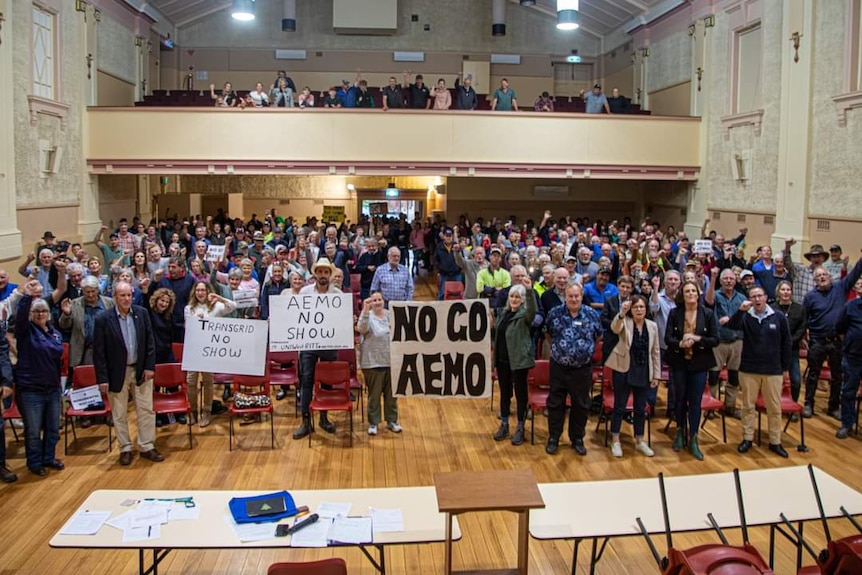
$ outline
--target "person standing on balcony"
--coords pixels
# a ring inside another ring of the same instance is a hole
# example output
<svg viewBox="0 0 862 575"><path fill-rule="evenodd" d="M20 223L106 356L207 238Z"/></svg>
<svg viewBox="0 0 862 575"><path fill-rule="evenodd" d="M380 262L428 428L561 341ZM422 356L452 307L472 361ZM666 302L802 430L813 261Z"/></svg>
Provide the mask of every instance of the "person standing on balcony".
<svg viewBox="0 0 862 575"><path fill-rule="evenodd" d="M461 82L461 74L456 78L455 85L456 94L455 95L455 104L454 108L460 110L474 110L478 108L478 98L476 93L472 86L472 75L470 74L463 78L463 82Z"/></svg>
<svg viewBox="0 0 862 575"><path fill-rule="evenodd" d="M440 78L431 93L431 95L434 99L432 110L447 110L451 107L452 101L452 95L446 87L446 83L444 79Z"/></svg>
<svg viewBox="0 0 862 575"><path fill-rule="evenodd" d="M491 107L492 110L501 111L518 111L518 103L515 91L509 88L509 83L507 79L503 78L500 84L500 88L494 92Z"/></svg>
<svg viewBox="0 0 862 575"><path fill-rule="evenodd" d="M579 95L585 100L585 111L589 114L601 114L603 111L609 114L612 114L607 97L602 93L601 84L595 84L590 92L586 93L582 90Z"/></svg>

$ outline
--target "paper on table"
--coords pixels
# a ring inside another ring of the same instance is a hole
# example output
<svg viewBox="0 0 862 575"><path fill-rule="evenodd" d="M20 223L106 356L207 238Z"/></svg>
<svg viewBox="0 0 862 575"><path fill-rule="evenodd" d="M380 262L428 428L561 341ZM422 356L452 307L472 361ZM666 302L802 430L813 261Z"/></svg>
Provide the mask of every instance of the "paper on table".
<svg viewBox="0 0 862 575"><path fill-rule="evenodd" d="M370 508L373 528L373 533L391 533L404 531L403 514L400 508L389 509L375 508Z"/></svg>
<svg viewBox="0 0 862 575"><path fill-rule="evenodd" d="M138 504L137 509L170 508L174 504L174 500L164 499L144 499Z"/></svg>
<svg viewBox="0 0 862 575"><path fill-rule="evenodd" d="M232 528L237 538L242 542L249 542L267 540L275 538L276 523L255 523L237 524L230 515L225 515L224 519Z"/></svg>
<svg viewBox="0 0 862 575"><path fill-rule="evenodd" d="M106 522L106 524L119 530L124 531L130 528L130 522L133 512L134 511L130 510L115 517L113 517Z"/></svg>
<svg viewBox="0 0 862 575"><path fill-rule="evenodd" d="M333 502L321 502L318 506L316 512L321 518L327 518L344 517L348 516L352 505L351 503Z"/></svg>
<svg viewBox="0 0 862 575"><path fill-rule="evenodd" d="M159 525L168 521L168 508L158 506L156 507L148 507L141 509L135 509L130 517L130 527L134 528L155 525Z"/></svg>
<svg viewBox="0 0 862 575"><path fill-rule="evenodd" d="M329 539L334 542L349 544L372 543L372 522L371 517L340 517L334 519L332 527L329 534Z"/></svg>
<svg viewBox="0 0 862 575"><path fill-rule="evenodd" d="M160 538L160 524L153 525L136 527L129 527L123 531L123 543L152 540Z"/></svg>
<svg viewBox="0 0 862 575"><path fill-rule="evenodd" d="M179 503L175 503L169 510L168 521L197 520L200 514L200 507L187 507L183 504Z"/></svg>
<svg viewBox="0 0 862 575"><path fill-rule="evenodd" d="M329 538L329 533L332 523L332 519L321 517L318 521L308 526L303 528L291 536L290 547L327 547Z"/></svg>
<svg viewBox="0 0 862 575"><path fill-rule="evenodd" d="M95 535L111 515L111 511L86 511L86 510L75 514L64 526L59 533L65 535Z"/></svg>

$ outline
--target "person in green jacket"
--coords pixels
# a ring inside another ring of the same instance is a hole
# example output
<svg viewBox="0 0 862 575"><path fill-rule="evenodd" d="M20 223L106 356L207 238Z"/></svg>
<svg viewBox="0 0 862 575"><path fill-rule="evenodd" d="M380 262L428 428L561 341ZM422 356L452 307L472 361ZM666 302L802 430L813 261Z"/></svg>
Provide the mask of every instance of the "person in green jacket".
<svg viewBox="0 0 862 575"><path fill-rule="evenodd" d="M535 354L530 332L532 321L537 311L530 278L525 276L521 285L513 285L509 290L507 304L499 308L495 319L492 315L492 323L495 327L494 344L494 362L500 387L500 426L493 437L498 442L509 436L509 421L511 397L513 390L516 397L517 415L517 428L511 440L512 445L521 445L524 440L524 426L527 409L527 373L535 364Z"/></svg>

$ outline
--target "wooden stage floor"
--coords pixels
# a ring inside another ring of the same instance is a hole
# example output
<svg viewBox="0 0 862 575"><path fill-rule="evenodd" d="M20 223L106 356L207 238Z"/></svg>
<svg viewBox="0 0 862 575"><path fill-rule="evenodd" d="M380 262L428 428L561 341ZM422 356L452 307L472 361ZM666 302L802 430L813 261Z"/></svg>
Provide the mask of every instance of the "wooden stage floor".
<svg viewBox="0 0 862 575"><path fill-rule="evenodd" d="M742 436L738 420L728 420L728 445L721 443L720 420L710 421L701 443L706 459L699 463L686 453L674 453L661 416L653 424L653 445L657 457L650 459L634 454L630 426L623 425L625 458L616 461L603 446L603 434L593 432L597 421L592 415L586 440L589 454L579 458L565 442L556 456L545 455L546 417L536 416L537 443L517 447L490 439L498 423L488 400L401 400L399 417L405 432L396 435L382 428L378 437L368 437L357 413L354 448L348 448L344 414L333 415L339 429L334 436L318 432L310 449L306 441L293 441L290 436L297 423L291 398L276 404L276 450L270 450L268 423L237 427L240 447L228 452L227 416L217 416L210 428L194 430L195 449L189 450L184 426L158 429L157 446L168 458L158 465L136 457L130 467L120 467L116 448L108 455L103 426L79 432L79 441L67 458L62 454L62 437L57 456L65 461L66 469L39 479L25 470L23 445L15 443L7 427L8 465L21 477L16 484L0 486L0 574L110 574L137 573L137 553L130 551L49 549L48 541L93 489L311 489L432 485L433 474L440 471L532 468L540 482L613 479L706 473L813 463L856 489L862 489L858 466L862 445L856 436L842 442L833 438L838 423L821 414L805 423L809 454L795 452L798 425L793 423L783 443L791 455L786 461L759 447L741 457L735 449ZM175 551L160 565L160 572L171 574L263 574L272 562L340 556L347 560L350 574L374 574L374 570L358 549L315 550ZM461 518L464 539L455 544L455 565L458 570L515 566L517 525L514 514L469 514ZM644 540L638 538L612 540L598 568L599 573L658 573ZM430 574L443 572L443 544L387 548L387 567L392 574ZM530 573L541 575L569 573L573 542L530 541ZM795 549L782 539L777 545L776 573L795 573ZM718 540L711 532L674 538L680 548ZM812 521L805 529L806 538L818 550L825 542L819 525ZM768 528L751 529L754 544L766 555ZM833 538L852 534L848 521L831 521ZM578 573L586 573L588 549L582 552ZM741 541L738 529L727 533L732 543ZM426 285L416 289L425 298L432 292ZM663 538L655 539L660 551L665 552ZM825 405L825 394L820 393L817 404Z"/></svg>

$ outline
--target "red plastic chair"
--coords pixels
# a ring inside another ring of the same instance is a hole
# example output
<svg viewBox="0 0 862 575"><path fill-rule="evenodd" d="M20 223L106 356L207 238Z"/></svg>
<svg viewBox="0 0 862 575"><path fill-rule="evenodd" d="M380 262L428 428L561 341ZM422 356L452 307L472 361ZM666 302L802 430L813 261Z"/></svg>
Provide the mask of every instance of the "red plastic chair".
<svg viewBox="0 0 862 575"><path fill-rule="evenodd" d="M350 291L352 292L359 293L361 290L361 274L350 274Z"/></svg>
<svg viewBox="0 0 862 575"><path fill-rule="evenodd" d="M612 380L612 369L603 366L601 395L602 399L602 409L600 417L596 427L597 433L602 422L605 424L605 439L604 444L607 448L610 431L609 426L615 403L615 397ZM647 444L651 446L651 418L649 417L649 404L644 406L647 413L646 419L648 438ZM630 393L626 405L626 411L629 413L634 413L633 394Z"/></svg>
<svg viewBox="0 0 862 575"><path fill-rule="evenodd" d="M310 404L311 420L313 425L313 411L348 411L350 422L350 446L353 446L353 404L350 399L350 367L347 361L338 361L332 362L322 361L317 363L315 368L313 398ZM309 438L309 447L311 444L311 432Z"/></svg>
<svg viewBox="0 0 862 575"><path fill-rule="evenodd" d="M156 364L153 385L153 410L156 415L169 414L185 414L187 418L188 435L190 449L193 449L192 429L191 406L188 400L186 379L180 363L172 363L168 364Z"/></svg>
<svg viewBox="0 0 862 575"><path fill-rule="evenodd" d="M780 401L781 412L783 416L788 416L794 413L798 414L798 418L800 426L800 445L796 448L800 451L807 451L804 440L804 417L802 416L803 406L797 402L793 400L791 393L791 386L789 377L785 377L783 382ZM762 394L758 394L755 406L758 416L758 428L757 435L759 447L761 445L762 425L762 416L766 411L765 401ZM785 433L791 421L790 418L784 428Z"/></svg>
<svg viewBox="0 0 862 575"><path fill-rule="evenodd" d="M528 406L532 414L531 421L531 444L535 444L534 437L535 420L538 414L546 408L549 394L549 360L537 359L534 367L528 371L527 377L528 387Z"/></svg>
<svg viewBox="0 0 862 575"><path fill-rule="evenodd" d="M69 375L70 363L70 344L65 342L63 344L63 350L61 358L61 371L60 373L61 377L66 377L67 379Z"/></svg>
<svg viewBox="0 0 862 575"><path fill-rule="evenodd" d="M684 550L680 550L672 548L668 550L668 565L663 571L663 575L705 575L709 574L720 575L762 575L773 574L772 570L754 547L746 543L741 546L734 546L719 544L707 544Z"/></svg>
<svg viewBox="0 0 862 575"><path fill-rule="evenodd" d="M257 376L235 375L232 384L234 395L239 392L249 395L271 396L270 374L268 368L263 376ZM275 447L274 432L274 414L272 402L267 406L259 407L240 408L236 406L234 401L229 408L229 434L230 450L232 450L234 433L233 420L234 416L253 415L268 413L270 415L271 439L271 449Z"/></svg>
<svg viewBox="0 0 862 575"><path fill-rule="evenodd" d="M171 344L172 346L172 350L174 358L177 363L182 363L183 358L183 354L184 344L175 342Z"/></svg>
<svg viewBox="0 0 862 575"><path fill-rule="evenodd" d="M281 352L267 352L267 359L270 370L270 384L274 386L290 388L291 387L298 391L299 381L298 369L299 359L299 353L296 351L285 351ZM295 401L295 415L298 415L299 402Z"/></svg>
<svg viewBox="0 0 862 575"><path fill-rule="evenodd" d="M724 405L722 401L712 396L709 389L708 384L704 389L701 402L701 410L703 413L702 422L700 428L702 431L708 421L707 412L719 412L721 416L722 430L722 438L724 443L727 443L726 430L726 415L723 407Z"/></svg>
<svg viewBox="0 0 862 575"><path fill-rule="evenodd" d="M13 392L11 396L11 403L9 407L2 410L2 415L4 420L18 419L22 419L22 416L17 406L15 398L16 396L15 391L13 386ZM16 443L20 441L15 426L10 424Z"/></svg>
<svg viewBox="0 0 862 575"><path fill-rule="evenodd" d="M601 337L595 342L595 346L591 361L591 380L593 385L597 384L597 383L601 385L604 380L604 372L602 352L602 337Z"/></svg>
<svg viewBox="0 0 862 575"><path fill-rule="evenodd" d="M65 413L64 434L64 453L68 453L68 427L71 423L74 441L78 441L73 417L97 417L101 416L108 417L111 415L111 406L106 392L101 392L102 400L105 407L101 410L76 410L70 404L67 408ZM73 389L79 389L96 385L98 384L94 366L90 365L79 365L74 368L73 374ZM108 430L109 452L112 450L112 425L106 425Z"/></svg>
<svg viewBox="0 0 862 575"><path fill-rule="evenodd" d="M340 558L332 558L317 561L297 563L293 562L287 563L286 562L273 564L268 568L267 575L347 575L347 567L345 561Z"/></svg>
<svg viewBox="0 0 862 575"><path fill-rule="evenodd" d="M464 284L459 281L446 281L444 284L444 300L457 300L464 299Z"/></svg>
<svg viewBox="0 0 862 575"><path fill-rule="evenodd" d="M337 361L344 361L348 363L350 368L350 389L354 392L358 391L357 399L361 413L361 421L364 422L363 387L358 378L356 349L340 349L337 353Z"/></svg>

